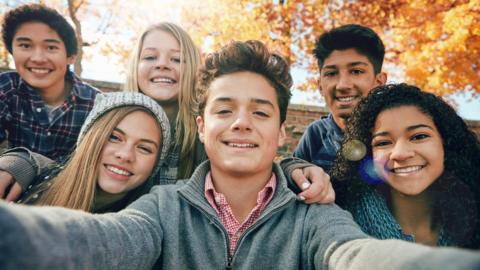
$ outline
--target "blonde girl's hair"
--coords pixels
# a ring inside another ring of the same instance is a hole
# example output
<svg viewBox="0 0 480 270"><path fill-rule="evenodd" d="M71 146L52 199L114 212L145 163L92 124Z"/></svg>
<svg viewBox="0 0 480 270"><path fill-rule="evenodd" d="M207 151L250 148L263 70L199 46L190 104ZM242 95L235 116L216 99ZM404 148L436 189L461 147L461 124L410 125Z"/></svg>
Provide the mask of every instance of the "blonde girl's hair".
<svg viewBox="0 0 480 270"><path fill-rule="evenodd" d="M138 67L141 51L145 37L151 32L156 30L163 31L172 35L180 44L181 63L180 90L178 99L179 103L179 111L175 123L176 132L175 141L176 147L180 147L179 164L177 179L189 178L194 168L194 158L196 135L197 130L196 126L195 115L192 109L195 105L196 89L196 75L201 65L201 57L200 52L187 32L177 25L169 22L163 22L151 26L144 31L138 40L130 59L128 70L127 79L124 87L124 91L133 92L142 92L138 85Z"/></svg>
<svg viewBox="0 0 480 270"><path fill-rule="evenodd" d="M73 209L78 209L90 212L93 211L93 206L97 181L99 174L99 165L101 158L103 147L108 140L114 129L119 123L123 119L132 112L139 111L143 111L154 117L150 111L144 108L137 106L130 106L116 108L106 113L97 120L85 134L83 138L61 172L53 179L51 185L42 195L38 200L36 204L41 205L60 206ZM160 154L160 149L157 156L157 165Z"/></svg>

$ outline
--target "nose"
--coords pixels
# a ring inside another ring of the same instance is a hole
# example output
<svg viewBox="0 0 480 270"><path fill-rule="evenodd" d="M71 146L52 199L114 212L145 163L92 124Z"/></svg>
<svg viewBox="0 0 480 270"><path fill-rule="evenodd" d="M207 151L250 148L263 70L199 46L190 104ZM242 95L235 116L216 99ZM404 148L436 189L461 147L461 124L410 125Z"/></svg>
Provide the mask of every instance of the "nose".
<svg viewBox="0 0 480 270"><path fill-rule="evenodd" d="M400 161L406 160L414 156L415 154L414 150L411 148L409 143L402 140L396 142L391 152L390 157L391 160Z"/></svg>
<svg viewBox="0 0 480 270"><path fill-rule="evenodd" d="M337 84L336 86L337 90L347 90L352 88L353 87L351 77L349 73L347 72L340 72Z"/></svg>
<svg viewBox="0 0 480 270"><path fill-rule="evenodd" d="M169 69L170 67L169 57L165 55L162 55L158 57L156 62L155 63L155 68L160 69Z"/></svg>
<svg viewBox="0 0 480 270"><path fill-rule="evenodd" d="M232 129L238 131L248 131L252 130L252 126L250 115L245 111L240 111L237 115L236 119L235 120L232 125Z"/></svg>
<svg viewBox="0 0 480 270"><path fill-rule="evenodd" d="M36 62L42 62L46 61L45 53L43 49L41 48L36 48L33 52L32 56L30 57L31 61Z"/></svg>
<svg viewBox="0 0 480 270"><path fill-rule="evenodd" d="M120 146L119 145L115 152L115 157L120 160L124 162L130 162L130 163L135 161L135 154L134 147L130 145L126 144L124 144Z"/></svg>

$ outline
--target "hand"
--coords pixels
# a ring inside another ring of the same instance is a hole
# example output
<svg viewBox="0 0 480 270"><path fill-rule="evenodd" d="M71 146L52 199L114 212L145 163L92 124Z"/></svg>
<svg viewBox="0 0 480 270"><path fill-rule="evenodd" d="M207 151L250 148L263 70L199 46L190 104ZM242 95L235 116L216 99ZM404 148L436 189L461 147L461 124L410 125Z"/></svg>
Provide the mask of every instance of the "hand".
<svg viewBox="0 0 480 270"><path fill-rule="evenodd" d="M334 202L335 198L335 194L334 190L330 181L330 177L322 168L315 166L309 166L302 169L296 169L293 171L291 176L294 181L303 191L297 195L300 199L304 199L304 202L308 204L316 203L320 203L325 204Z"/></svg>
<svg viewBox="0 0 480 270"><path fill-rule="evenodd" d="M16 201L20 196L22 191L22 187L17 183L10 173L0 170L0 199L4 199L7 201Z"/></svg>

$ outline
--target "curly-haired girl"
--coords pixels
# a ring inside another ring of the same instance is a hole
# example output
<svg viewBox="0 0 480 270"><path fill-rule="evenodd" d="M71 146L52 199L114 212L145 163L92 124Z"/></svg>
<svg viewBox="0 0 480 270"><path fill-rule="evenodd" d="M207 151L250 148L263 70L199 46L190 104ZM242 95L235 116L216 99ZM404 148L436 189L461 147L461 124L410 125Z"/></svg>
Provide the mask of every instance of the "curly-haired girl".
<svg viewBox="0 0 480 270"><path fill-rule="evenodd" d="M480 248L480 223L479 219L480 199L480 143L464 122L449 105L440 98L430 93L423 92L417 87L405 84L397 84L377 87L365 99L361 101L348 122L341 150L337 156L332 175L338 187L337 194L339 204L351 212L357 222L366 233L381 239L394 238L423 243L429 245L442 245Z"/></svg>

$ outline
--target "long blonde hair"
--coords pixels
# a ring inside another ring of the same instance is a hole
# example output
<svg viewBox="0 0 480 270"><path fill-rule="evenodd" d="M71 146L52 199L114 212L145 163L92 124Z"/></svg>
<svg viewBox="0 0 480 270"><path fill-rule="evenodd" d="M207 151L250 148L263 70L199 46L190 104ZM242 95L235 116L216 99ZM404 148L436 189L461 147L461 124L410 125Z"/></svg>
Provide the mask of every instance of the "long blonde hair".
<svg viewBox="0 0 480 270"><path fill-rule="evenodd" d="M144 108L137 106L129 106L116 108L106 113L97 120L85 134L63 169L52 181L51 185L42 195L39 199L36 204L43 205L60 206L73 209L78 209L92 212L99 171L99 164L103 147L109 138L115 128L126 116L135 111L143 111L151 115L150 111ZM157 162L160 155L160 150L157 156Z"/></svg>
<svg viewBox="0 0 480 270"><path fill-rule="evenodd" d="M201 59L200 52L187 32L177 25L169 22L163 22L151 26L144 31L138 40L131 57L128 69L127 79L124 87L124 91L131 92L142 92L138 85L138 65L141 51L145 37L151 32L157 30L163 31L172 35L180 43L181 65L180 88L178 100L179 102L179 111L175 123L175 129L176 136L175 141L176 147L180 147L179 164L177 179L190 177L193 170L194 154L197 128L194 114L192 110L195 104L196 79L196 75L201 63Z"/></svg>

